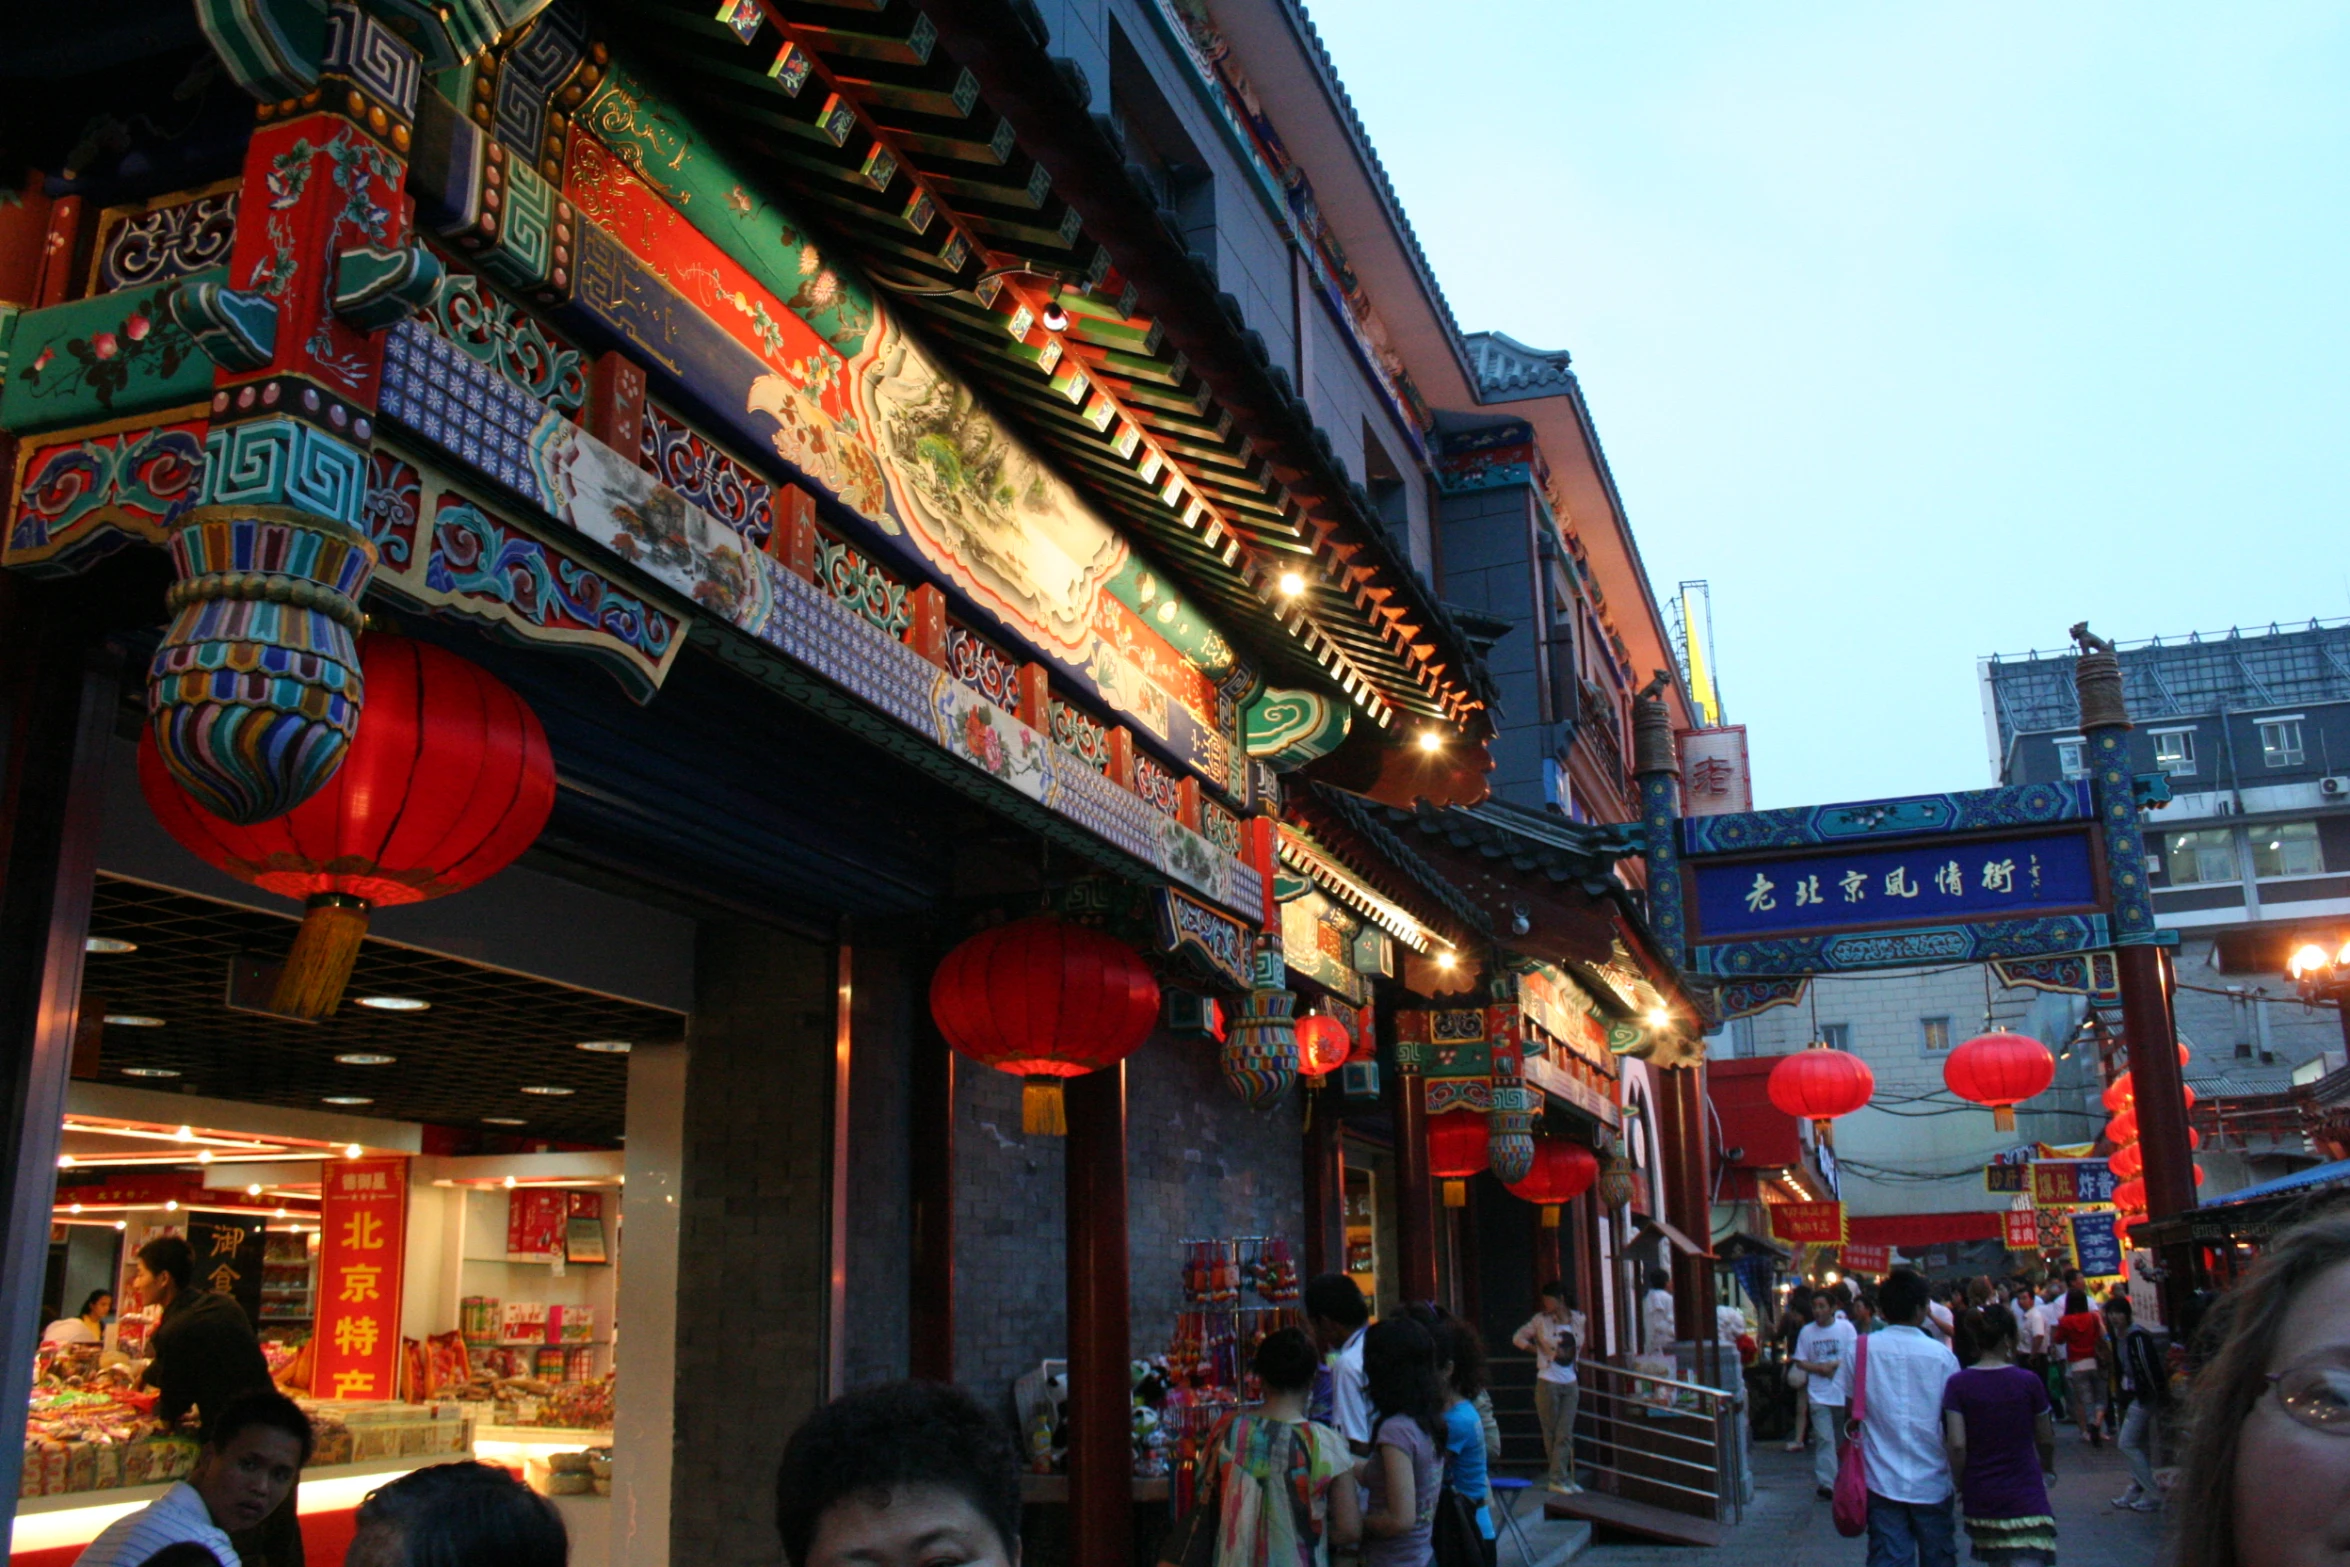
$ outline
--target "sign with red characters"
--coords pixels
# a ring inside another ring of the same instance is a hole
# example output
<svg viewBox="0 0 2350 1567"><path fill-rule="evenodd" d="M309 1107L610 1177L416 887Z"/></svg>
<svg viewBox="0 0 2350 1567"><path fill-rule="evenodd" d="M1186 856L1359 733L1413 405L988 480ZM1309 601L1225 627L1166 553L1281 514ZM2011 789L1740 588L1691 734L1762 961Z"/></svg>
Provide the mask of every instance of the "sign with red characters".
<svg viewBox="0 0 2350 1567"><path fill-rule="evenodd" d="M1840 1257L1843 1272L1880 1277L1891 1270L1893 1248L1883 1244L1848 1244L1841 1248Z"/></svg>
<svg viewBox="0 0 2350 1567"><path fill-rule="evenodd" d="M335 1399L395 1399L401 1350L400 1319L408 1176L405 1157L332 1161L325 1168L321 1212L321 1256L313 1397Z"/></svg>
<svg viewBox="0 0 2350 1567"><path fill-rule="evenodd" d="M1845 1212L1841 1202L1767 1202L1770 1237L1781 1243L1811 1245L1842 1245L1846 1238Z"/></svg>

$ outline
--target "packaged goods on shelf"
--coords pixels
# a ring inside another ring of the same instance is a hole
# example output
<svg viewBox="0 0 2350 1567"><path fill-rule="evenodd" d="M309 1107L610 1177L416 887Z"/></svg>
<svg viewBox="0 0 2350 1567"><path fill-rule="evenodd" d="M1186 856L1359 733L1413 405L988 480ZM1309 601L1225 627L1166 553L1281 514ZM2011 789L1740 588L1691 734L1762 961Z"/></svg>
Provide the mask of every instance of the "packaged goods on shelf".
<svg viewBox="0 0 2350 1567"><path fill-rule="evenodd" d="M550 1309L547 1303L534 1301L508 1301L503 1304L499 1339L508 1343L541 1343L547 1340Z"/></svg>
<svg viewBox="0 0 2350 1567"><path fill-rule="evenodd" d="M468 1344L495 1343L501 1335L503 1321L499 1298L486 1296L468 1296L461 1301L459 1330Z"/></svg>

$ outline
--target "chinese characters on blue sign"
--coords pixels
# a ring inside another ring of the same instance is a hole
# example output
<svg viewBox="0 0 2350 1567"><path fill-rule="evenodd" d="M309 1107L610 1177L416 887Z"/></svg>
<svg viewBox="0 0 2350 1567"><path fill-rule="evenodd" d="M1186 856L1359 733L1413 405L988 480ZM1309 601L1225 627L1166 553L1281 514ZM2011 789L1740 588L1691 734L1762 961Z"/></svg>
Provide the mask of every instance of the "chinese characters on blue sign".
<svg viewBox="0 0 2350 1567"><path fill-rule="evenodd" d="M1929 926L1949 923L2026 918L2098 908L2101 902L2092 843L2084 831L2068 831L1874 847L1814 848L1766 859L1689 863L1690 940L1708 941L1887 925Z"/></svg>

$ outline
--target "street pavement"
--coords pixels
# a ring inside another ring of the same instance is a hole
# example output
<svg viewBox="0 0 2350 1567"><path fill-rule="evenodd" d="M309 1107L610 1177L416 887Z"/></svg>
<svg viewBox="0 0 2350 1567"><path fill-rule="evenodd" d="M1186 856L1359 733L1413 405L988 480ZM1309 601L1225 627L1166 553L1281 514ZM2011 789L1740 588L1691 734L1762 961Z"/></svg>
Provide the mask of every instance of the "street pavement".
<svg viewBox="0 0 2350 1567"><path fill-rule="evenodd" d="M1755 1443L1756 1496L1727 1546L1710 1550L1642 1542L1604 1534L1572 1557L1575 1567L1799 1567L1863 1567L1867 1539L1846 1539L1835 1533L1828 1502L1816 1498L1807 1456L1787 1454L1775 1443ZM2070 1427L2058 1427L2058 1480L2051 1497L2058 1523L2060 1567L2152 1567L2160 1560L2165 1527L2162 1515L2116 1511L2108 1504L2130 1484L2124 1460L2110 1444L2095 1450L2082 1445ZM1968 1561L1968 1545L1962 1529L1957 1539L1960 1562ZM1539 1500L1529 1499L1527 1512L1538 1513Z"/></svg>

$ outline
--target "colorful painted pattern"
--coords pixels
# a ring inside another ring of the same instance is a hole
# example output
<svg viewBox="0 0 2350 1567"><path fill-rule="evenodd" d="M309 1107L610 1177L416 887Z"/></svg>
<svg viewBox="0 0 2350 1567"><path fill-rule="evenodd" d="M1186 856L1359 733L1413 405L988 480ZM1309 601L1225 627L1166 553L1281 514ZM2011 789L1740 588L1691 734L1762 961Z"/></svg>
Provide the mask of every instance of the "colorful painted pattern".
<svg viewBox="0 0 2350 1567"><path fill-rule="evenodd" d="M101 220L101 236L93 262L90 293L94 295L159 284L225 265L229 259L240 205L241 181L222 187L177 193L133 206L109 209Z"/></svg>
<svg viewBox="0 0 2350 1567"><path fill-rule="evenodd" d="M451 273L436 292L424 318L445 337L537 399L562 412L576 416L585 404L587 388L586 356L455 262L443 255Z"/></svg>
<svg viewBox="0 0 2350 1567"><path fill-rule="evenodd" d="M1212 801L1202 800L1200 811L1200 830L1203 836L1226 853L1238 856L1242 851L1240 821L1237 815Z"/></svg>
<svg viewBox="0 0 2350 1567"><path fill-rule="evenodd" d="M640 458L650 472L693 504L731 526L750 543L764 547L774 530L774 486L749 466L688 425L682 418L648 398L645 402L640 438Z"/></svg>
<svg viewBox="0 0 2350 1567"><path fill-rule="evenodd" d="M907 586L842 541L827 534L819 533L816 543L817 584L878 629L894 637L903 637L913 620Z"/></svg>
<svg viewBox="0 0 2350 1567"><path fill-rule="evenodd" d="M60 574L82 571L89 563L131 542L165 545L172 528L194 503L202 474L205 419L200 411L160 424L137 421L62 433L43 444L28 442L18 464L15 509L9 521L4 560L8 568Z"/></svg>
<svg viewBox="0 0 2350 1567"><path fill-rule="evenodd" d="M1155 807L1171 817L1180 817L1182 811L1179 780L1173 772L1148 756L1138 751L1134 759L1134 784L1136 792Z"/></svg>
<svg viewBox="0 0 2350 1567"><path fill-rule="evenodd" d="M947 630L947 664L956 677L989 700L1008 710L1017 711L1019 706L1018 663L978 634L964 627L950 623Z"/></svg>
<svg viewBox="0 0 2350 1567"><path fill-rule="evenodd" d="M103 295L20 314L14 320L5 385L0 387L0 427L21 434L86 424L189 403L211 392L214 366L170 312L173 294L204 281L218 282L226 273L216 270L151 287Z"/></svg>
<svg viewBox="0 0 2350 1567"><path fill-rule="evenodd" d="M1051 703L1051 717L1054 742L1096 771L1106 775L1110 764L1107 728L1078 709L1056 699Z"/></svg>

